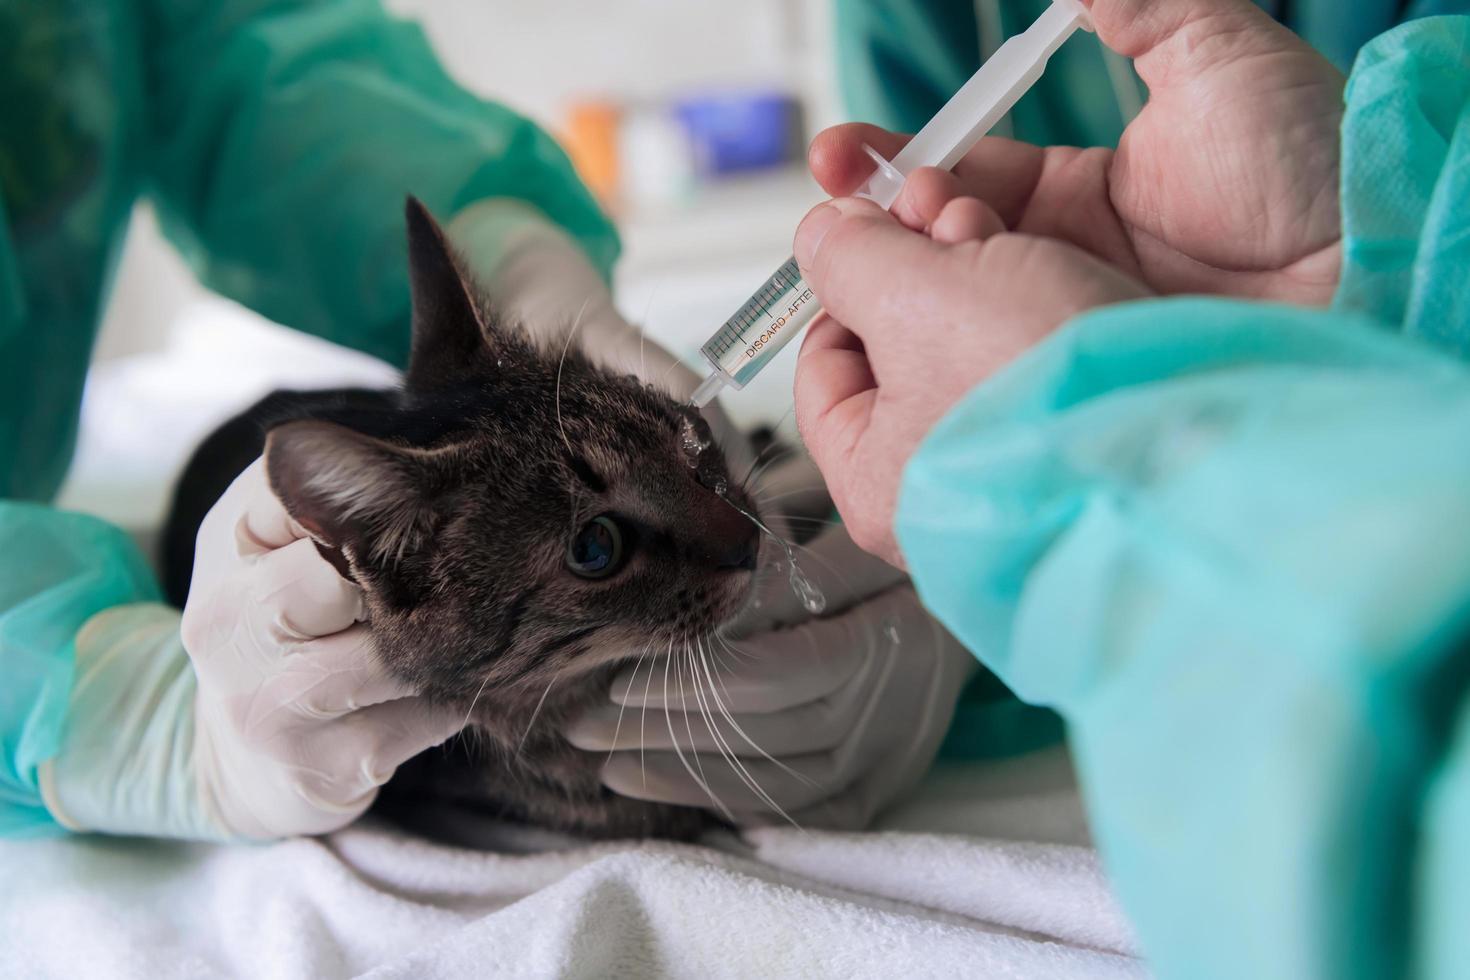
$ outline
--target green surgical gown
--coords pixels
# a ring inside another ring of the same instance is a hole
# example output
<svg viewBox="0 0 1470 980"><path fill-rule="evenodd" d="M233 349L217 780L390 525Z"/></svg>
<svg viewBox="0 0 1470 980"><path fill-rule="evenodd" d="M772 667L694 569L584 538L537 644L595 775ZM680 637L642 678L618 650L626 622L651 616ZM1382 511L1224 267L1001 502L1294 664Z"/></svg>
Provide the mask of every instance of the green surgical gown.
<svg viewBox="0 0 1470 980"><path fill-rule="evenodd" d="M1330 311L1191 297L1132 303L1084 315L968 395L931 433L904 470L896 533L925 603L1017 694L1064 715L1097 840L1113 883L1159 976L1201 979L1470 977L1470 290L1470 16L1428 18L1397 28L1365 47L1350 78L1342 138L1343 284Z"/></svg>
<svg viewBox="0 0 1470 980"><path fill-rule="evenodd" d="M446 77L417 26L388 17L374 0L62 0L0 0L0 835L56 831L37 793L36 766L57 751L71 684L71 640L86 618L106 607L158 598L153 577L124 534L94 519L47 508L71 460L84 379L101 310L132 205L145 196L156 205L165 230L206 285L280 322L401 364L408 352L408 291L401 219L404 196L412 192L445 218L476 200L504 196L528 202L580 241L600 268L609 269L617 251L617 238L552 139L521 116L470 95Z"/></svg>

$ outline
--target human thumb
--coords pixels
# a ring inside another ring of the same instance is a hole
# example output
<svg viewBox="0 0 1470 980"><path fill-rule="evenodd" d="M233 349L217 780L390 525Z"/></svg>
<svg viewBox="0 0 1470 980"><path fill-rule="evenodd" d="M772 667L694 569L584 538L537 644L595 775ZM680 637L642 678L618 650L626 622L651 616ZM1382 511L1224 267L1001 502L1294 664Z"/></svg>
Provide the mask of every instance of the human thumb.
<svg viewBox="0 0 1470 980"><path fill-rule="evenodd" d="M899 329L906 324L948 319L945 313L957 287L956 277L944 274L949 267L948 247L903 226L894 217L867 199L841 198L816 206L798 226L793 249L803 275L827 313L860 337L871 353L880 354L884 345L902 342Z"/></svg>

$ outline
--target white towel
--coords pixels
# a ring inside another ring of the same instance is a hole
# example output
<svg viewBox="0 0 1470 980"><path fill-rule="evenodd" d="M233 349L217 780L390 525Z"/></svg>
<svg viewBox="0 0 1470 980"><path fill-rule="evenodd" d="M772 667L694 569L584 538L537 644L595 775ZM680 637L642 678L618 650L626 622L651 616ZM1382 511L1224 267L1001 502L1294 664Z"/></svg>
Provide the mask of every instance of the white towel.
<svg viewBox="0 0 1470 980"><path fill-rule="evenodd" d="M504 826L481 836L499 851L437 845L367 822L329 837L257 846L220 847L94 838L0 843L0 977L609 977L873 977L1134 978L1147 975L1086 839L1080 807L1060 752L1001 763L942 768L875 833L842 834L774 828L751 832L742 839L716 834L705 845L579 843Z"/></svg>

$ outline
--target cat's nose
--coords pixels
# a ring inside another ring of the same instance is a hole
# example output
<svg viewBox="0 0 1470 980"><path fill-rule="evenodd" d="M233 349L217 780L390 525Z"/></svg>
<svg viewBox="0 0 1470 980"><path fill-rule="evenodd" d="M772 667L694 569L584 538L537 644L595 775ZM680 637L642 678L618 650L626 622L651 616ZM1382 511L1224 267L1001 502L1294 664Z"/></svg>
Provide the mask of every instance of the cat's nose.
<svg viewBox="0 0 1470 980"><path fill-rule="evenodd" d="M717 558L717 568L722 571L755 570L759 550L760 538L758 532L752 530L749 534L724 550Z"/></svg>

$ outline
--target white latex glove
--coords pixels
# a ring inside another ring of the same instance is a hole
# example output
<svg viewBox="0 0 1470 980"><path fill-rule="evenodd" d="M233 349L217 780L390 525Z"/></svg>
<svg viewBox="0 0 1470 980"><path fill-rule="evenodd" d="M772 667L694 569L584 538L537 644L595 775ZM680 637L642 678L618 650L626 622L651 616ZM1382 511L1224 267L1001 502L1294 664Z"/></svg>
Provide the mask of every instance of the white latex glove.
<svg viewBox="0 0 1470 980"><path fill-rule="evenodd" d="M400 763L451 736L463 724L463 713L429 705L380 668L365 627L360 592L327 563L269 489L259 460L239 476L206 517L199 532L190 596L181 620L172 609L155 605L125 606L96 615L77 636L77 672L64 751L42 772L43 797L58 822L77 830L204 839L258 839L329 832L361 816Z"/></svg>
<svg viewBox="0 0 1470 980"><path fill-rule="evenodd" d="M602 781L615 791L635 798L714 809L741 826L757 825L789 818L800 826L857 829L917 783L927 771L947 731L962 689L978 668L976 660L925 611L899 572L853 561L861 553L846 535L831 531L812 543L800 563L828 598L827 614L813 619L785 585L784 575L762 586L762 601L728 644L716 641L704 649L677 653L670 661L647 661L625 671L613 682L612 702L583 715L567 733L574 746L608 754ZM797 624L765 630L773 621Z"/></svg>

